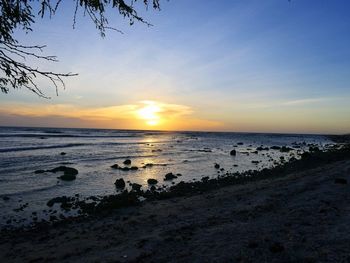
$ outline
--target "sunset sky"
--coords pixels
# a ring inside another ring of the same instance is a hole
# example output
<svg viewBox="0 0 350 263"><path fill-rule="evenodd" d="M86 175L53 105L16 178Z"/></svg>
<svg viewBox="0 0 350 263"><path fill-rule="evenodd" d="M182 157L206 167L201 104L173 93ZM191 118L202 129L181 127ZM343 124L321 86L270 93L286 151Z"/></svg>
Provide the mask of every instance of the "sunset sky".
<svg viewBox="0 0 350 263"><path fill-rule="evenodd" d="M59 90L59 96L55 96L55 90L42 80L38 80L42 89L51 99L40 98L26 90L10 90L9 94L0 94L0 126L38 126L137 129L230 131L308 133L350 133L350 0L291 0L226 0L214 1L192 0L161 0L161 11L145 10L140 2L141 15L155 26L149 27L139 23L129 26L127 21L116 15L111 17L110 25L122 30L124 35L110 30L105 38L101 38L90 20L79 15L76 28L72 29L74 6L66 0L52 19L39 19L33 27L34 31L27 35L17 32L23 44L46 44L45 54L57 55L59 63L27 61L41 68L55 71L80 73L77 77L65 79L66 89Z"/></svg>

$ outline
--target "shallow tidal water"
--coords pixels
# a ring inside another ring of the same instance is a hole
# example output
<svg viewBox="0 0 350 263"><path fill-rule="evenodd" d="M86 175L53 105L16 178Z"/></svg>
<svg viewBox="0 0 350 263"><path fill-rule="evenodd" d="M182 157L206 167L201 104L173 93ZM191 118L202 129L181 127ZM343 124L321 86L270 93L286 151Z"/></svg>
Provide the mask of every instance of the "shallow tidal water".
<svg viewBox="0 0 350 263"><path fill-rule="evenodd" d="M78 129L44 128L14 128L0 127L0 228L9 225L26 225L32 223L34 217L47 220L50 213L56 213L57 207L49 209L46 205L47 201L55 197L66 195L71 196L78 194L82 197L119 193L114 184L115 180L119 178L142 185L144 190L148 188L147 179L153 178L158 180L158 186L168 187L181 181L199 180L206 176L213 178L221 174L254 170L271 167L281 162L281 156L286 162L292 157L298 158L298 154L309 150L310 145L316 145L322 150L334 144L326 136L317 135L269 134L243 133L191 132L128 131L124 130ZM48 172L36 174L36 170L49 170L62 165L75 168L79 171L75 181L63 181L57 178L61 174ZM124 171L111 168L114 163L124 167L124 159L131 159L132 166L136 166L140 169L133 171ZM293 148L289 153L271 149L255 151L260 147L285 146ZM182 176L170 181L164 181L164 175L171 172ZM237 152L236 156L231 156L230 152L233 148ZM142 168L146 163L153 163L152 167ZM215 162L220 165L221 170L214 167Z"/></svg>

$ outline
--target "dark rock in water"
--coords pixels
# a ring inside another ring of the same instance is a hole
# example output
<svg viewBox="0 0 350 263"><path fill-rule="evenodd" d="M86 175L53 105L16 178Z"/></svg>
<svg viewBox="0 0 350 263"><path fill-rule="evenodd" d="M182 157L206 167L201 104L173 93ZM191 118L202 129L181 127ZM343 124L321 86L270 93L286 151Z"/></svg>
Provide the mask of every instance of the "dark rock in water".
<svg viewBox="0 0 350 263"><path fill-rule="evenodd" d="M70 174L64 174L64 175L57 177L60 179L66 181L71 181L76 179L76 175Z"/></svg>
<svg viewBox="0 0 350 263"><path fill-rule="evenodd" d="M281 243L277 242L273 243L270 247L270 251L273 253L278 253L284 251L285 248L284 247Z"/></svg>
<svg viewBox="0 0 350 263"><path fill-rule="evenodd" d="M335 178L334 182L337 184L347 184L347 180L343 178Z"/></svg>
<svg viewBox="0 0 350 263"><path fill-rule="evenodd" d="M151 185L157 184L159 182L155 179L150 178L150 179L147 180L147 183Z"/></svg>
<svg viewBox="0 0 350 263"><path fill-rule="evenodd" d="M55 173L58 172L64 172L64 174L62 176L58 177L59 179L67 181L75 180L76 178L77 173L78 175L78 170L74 168L64 166L60 166L55 168L51 170L48 171Z"/></svg>
<svg viewBox="0 0 350 263"><path fill-rule="evenodd" d="M178 177L183 175L181 173L177 173L176 176L178 176Z"/></svg>
<svg viewBox="0 0 350 263"><path fill-rule="evenodd" d="M270 148L270 149L275 150L279 150L282 148L279 146L273 146L271 147Z"/></svg>
<svg viewBox="0 0 350 263"><path fill-rule="evenodd" d="M164 181L171 180L177 178L177 176L172 173L169 173L165 175Z"/></svg>
<svg viewBox="0 0 350 263"><path fill-rule="evenodd" d="M258 151L254 151L250 153L257 154L258 154Z"/></svg>
<svg viewBox="0 0 350 263"><path fill-rule="evenodd" d="M318 152L321 150L316 146L310 146L309 149L310 152Z"/></svg>
<svg viewBox="0 0 350 263"><path fill-rule="evenodd" d="M230 153L231 156L236 156L236 150L231 150Z"/></svg>
<svg viewBox="0 0 350 263"><path fill-rule="evenodd" d="M127 159L122 163L126 165L131 165L131 160L130 159Z"/></svg>
<svg viewBox="0 0 350 263"><path fill-rule="evenodd" d="M140 192L142 185L135 183L133 183L131 187L133 188L131 189L137 192Z"/></svg>
<svg viewBox="0 0 350 263"><path fill-rule="evenodd" d="M130 170L138 170L138 167L134 166L130 167Z"/></svg>
<svg viewBox="0 0 350 263"><path fill-rule="evenodd" d="M156 188L153 184L150 188L150 189L152 192L156 191Z"/></svg>
<svg viewBox="0 0 350 263"><path fill-rule="evenodd" d="M118 164L115 164L111 166L111 168L118 169L120 168Z"/></svg>
<svg viewBox="0 0 350 263"><path fill-rule="evenodd" d="M232 165L235 167L238 167L238 165L236 164Z"/></svg>
<svg viewBox="0 0 350 263"><path fill-rule="evenodd" d="M116 184L114 185L118 188L124 189L126 184L125 183L124 179L122 178L118 179L117 179L114 184Z"/></svg>
<svg viewBox="0 0 350 263"><path fill-rule="evenodd" d="M47 206L51 207L56 203L61 203L61 205L67 204L68 202L72 201L72 198L70 198L66 196L61 196L63 197L56 197L52 199L47 202Z"/></svg>
<svg viewBox="0 0 350 263"><path fill-rule="evenodd" d="M265 148L261 146L259 147L257 147L256 150L259 151L268 151L269 149L270 148L266 147Z"/></svg>
<svg viewBox="0 0 350 263"><path fill-rule="evenodd" d="M238 142L237 145L243 145L243 142Z"/></svg>
<svg viewBox="0 0 350 263"><path fill-rule="evenodd" d="M120 167L119 169L123 171L128 171L131 169L128 167Z"/></svg>
<svg viewBox="0 0 350 263"><path fill-rule="evenodd" d="M214 164L214 168L219 169L220 167L220 165L216 163Z"/></svg>
<svg viewBox="0 0 350 263"><path fill-rule="evenodd" d="M252 161L253 164L258 164L260 162L258 161Z"/></svg>
<svg viewBox="0 0 350 263"><path fill-rule="evenodd" d="M281 152L288 152L294 149L291 148L286 146L282 146L280 149Z"/></svg>
<svg viewBox="0 0 350 263"><path fill-rule="evenodd" d="M65 152L61 152L60 155L66 155L66 153Z"/></svg>
<svg viewBox="0 0 350 263"><path fill-rule="evenodd" d="M5 201L7 201L11 199L7 196L3 196L2 199Z"/></svg>
<svg viewBox="0 0 350 263"><path fill-rule="evenodd" d="M49 171L54 173L59 172L64 172L65 174L76 175L78 174L78 170L74 168L70 167L62 166L58 166L60 167L57 167L53 169L49 170Z"/></svg>
<svg viewBox="0 0 350 263"><path fill-rule="evenodd" d="M147 163L141 168L148 168L153 167L154 164L152 163Z"/></svg>
<svg viewBox="0 0 350 263"><path fill-rule="evenodd" d="M39 174L47 172L44 170L40 170L42 169L34 171L35 174Z"/></svg>

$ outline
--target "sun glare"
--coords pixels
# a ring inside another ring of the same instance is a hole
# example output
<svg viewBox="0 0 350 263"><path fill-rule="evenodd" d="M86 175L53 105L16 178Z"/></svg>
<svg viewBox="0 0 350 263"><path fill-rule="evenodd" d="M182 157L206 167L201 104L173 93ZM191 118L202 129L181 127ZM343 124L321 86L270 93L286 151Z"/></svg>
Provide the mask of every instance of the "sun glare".
<svg viewBox="0 0 350 263"><path fill-rule="evenodd" d="M146 124L152 126L159 124L160 120L160 116L156 113L159 113L161 110L160 106L156 105L156 103L154 102L147 102L145 106L138 110L137 113L138 117L145 121Z"/></svg>

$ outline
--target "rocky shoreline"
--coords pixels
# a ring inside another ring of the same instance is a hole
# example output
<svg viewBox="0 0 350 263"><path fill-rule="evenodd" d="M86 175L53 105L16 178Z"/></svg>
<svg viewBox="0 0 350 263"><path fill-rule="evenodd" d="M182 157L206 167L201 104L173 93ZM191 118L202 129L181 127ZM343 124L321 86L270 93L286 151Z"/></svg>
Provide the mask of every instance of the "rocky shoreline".
<svg viewBox="0 0 350 263"><path fill-rule="evenodd" d="M289 163L262 174L260 178L250 177L238 183L223 178L216 181L207 180L175 186L172 191L155 196L152 201L137 203L137 206L130 206L114 210L104 209L87 217L71 219L49 225L41 225L29 230L2 231L0 239L0 259L4 262L71 262L75 261L94 262L259 262L347 262L350 254L350 191L348 183L350 178L350 151L348 146L339 150L326 153L320 152L305 156L299 161Z"/></svg>

